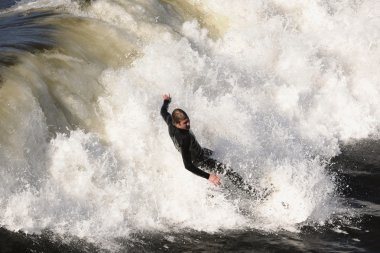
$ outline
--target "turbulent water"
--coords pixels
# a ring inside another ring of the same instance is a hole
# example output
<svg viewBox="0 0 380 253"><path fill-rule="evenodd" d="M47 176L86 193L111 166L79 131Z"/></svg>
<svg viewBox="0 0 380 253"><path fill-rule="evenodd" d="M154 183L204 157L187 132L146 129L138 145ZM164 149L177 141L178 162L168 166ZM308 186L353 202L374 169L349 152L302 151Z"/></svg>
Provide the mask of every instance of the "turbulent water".
<svg viewBox="0 0 380 253"><path fill-rule="evenodd" d="M153 252L158 251L239 252L380 252L380 246L380 180L380 2L376 0L287 1L279 0L198 1L194 0L37 0L1 1L0 9L0 252ZM187 171L167 132L167 128L159 113L164 93L172 95L171 109L179 107L188 112L192 122L192 129L201 145L214 150L216 158L232 167L260 192L269 187L273 192L265 200L245 195L224 178L221 187L216 187Z"/></svg>

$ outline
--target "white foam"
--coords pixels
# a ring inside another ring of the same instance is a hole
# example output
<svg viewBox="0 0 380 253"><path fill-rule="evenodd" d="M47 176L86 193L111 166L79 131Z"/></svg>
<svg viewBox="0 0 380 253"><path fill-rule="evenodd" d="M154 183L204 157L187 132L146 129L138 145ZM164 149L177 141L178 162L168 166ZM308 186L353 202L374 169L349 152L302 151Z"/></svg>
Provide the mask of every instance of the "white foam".
<svg viewBox="0 0 380 253"><path fill-rule="evenodd" d="M155 21L157 14L169 15L157 2L147 1L138 6L103 0L96 1L85 13L69 1L60 1L76 15L99 20L136 39L136 45L143 53L130 65L117 68L113 66L98 74L98 89L104 91L90 102L96 104L97 119L104 128L104 133L88 132L79 129L71 132L69 136L60 134L47 144L49 151L46 156L35 154L47 164L43 169L46 177L41 185L13 192L5 199L1 199L1 223L9 228L36 232L47 227L57 232L96 238L127 236L129 232L141 229L156 229L160 230L189 228L213 232L221 229L258 228L268 231L284 229L296 232L300 224L310 221L322 223L330 218L340 205L334 196L335 186L334 179L325 169L323 162L340 153L338 142L358 138L364 138L377 133L380 121L378 57L380 53L378 45L379 31L376 1L365 1L353 7L349 3L333 4L304 1L238 1L202 1L211 11L229 17L229 30L219 40L213 41L198 21L187 21L180 28ZM265 188L272 184L274 191L265 202L242 198L235 201L228 198L223 191L215 189L205 180L195 176L184 169L180 155L175 149L168 135L166 126L159 114L162 93L170 93L174 99L170 108L181 107L187 111L192 121L192 128L201 144L215 150L217 159L229 164L252 184ZM25 1L18 6L36 7L53 2L49 1ZM44 118L33 116L37 122L44 123ZM44 137L45 131L41 129L40 138Z"/></svg>
<svg viewBox="0 0 380 253"><path fill-rule="evenodd" d="M55 1L49 0L21 0L16 2L18 3L12 7L11 10L22 11L27 11L32 9L47 8L55 8L65 6L69 8L75 9L79 8L76 2L72 2L71 0L53 0Z"/></svg>

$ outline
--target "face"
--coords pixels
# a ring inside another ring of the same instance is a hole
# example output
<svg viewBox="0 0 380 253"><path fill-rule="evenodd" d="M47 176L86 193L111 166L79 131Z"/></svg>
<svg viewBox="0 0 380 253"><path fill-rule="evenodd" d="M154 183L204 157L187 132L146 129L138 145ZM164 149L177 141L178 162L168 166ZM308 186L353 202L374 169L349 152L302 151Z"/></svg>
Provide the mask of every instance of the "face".
<svg viewBox="0 0 380 253"><path fill-rule="evenodd" d="M181 120L179 123L178 122L175 126L180 129L182 129L189 130L190 128L190 120L188 119L183 119L185 120Z"/></svg>

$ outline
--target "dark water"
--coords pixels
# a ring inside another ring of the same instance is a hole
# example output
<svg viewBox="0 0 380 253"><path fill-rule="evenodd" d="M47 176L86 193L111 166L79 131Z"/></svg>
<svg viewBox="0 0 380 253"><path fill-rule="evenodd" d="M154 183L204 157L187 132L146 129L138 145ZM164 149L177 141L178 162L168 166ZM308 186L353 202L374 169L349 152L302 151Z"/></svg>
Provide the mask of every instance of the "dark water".
<svg viewBox="0 0 380 253"><path fill-rule="evenodd" d="M356 215L352 217L339 216L332 219L331 224L320 226L313 224L300 225L300 233L292 233L285 231L280 231L276 233L268 233L256 230L237 230L221 231L217 233L209 233L194 231L183 231L168 233L143 231L134 233L128 238L113 238L120 247L119 252L374 252L380 252L380 142L376 140L364 140L341 146L342 154L337 157L333 158L327 169L337 175L341 199L348 206L356 210ZM25 52L33 52L41 50L48 50L54 46L54 41L50 36L54 28L47 25L41 25L36 21L54 14L53 12L33 12L26 14L6 15L0 16L0 63L4 66L16 63L18 54ZM60 236L45 230L40 234L26 234L21 231L10 231L4 228L0 228L0 253L17 252L105 252L109 251L87 241L71 236ZM1 0L0 8L6 8L13 5L15 1L7 1Z"/></svg>
<svg viewBox="0 0 380 253"><path fill-rule="evenodd" d="M264 252L375 252L379 252L380 219L379 216L369 215L364 215L356 222L360 230L356 228L343 227L348 234L335 233L330 227L303 227L301 233L279 232L275 234L270 234L259 231L223 231L219 233L210 234L205 232L187 231L183 231L179 233L161 233L143 232L136 234L132 234L128 239L122 238L114 238L120 248L117 252ZM111 252L81 239L69 237L65 238L55 235L46 231L39 235L27 235L21 232L11 232L1 228L0 232L1 252Z"/></svg>
<svg viewBox="0 0 380 253"><path fill-rule="evenodd" d="M54 40L50 37L53 31L53 27L36 23L36 21L50 16L54 14L50 12L33 12L28 14L20 13L17 15L3 15L0 19L0 33L1 37L0 44L0 63L3 65L11 65L17 63L17 55L23 52L34 52L52 48L54 44Z"/></svg>
<svg viewBox="0 0 380 253"><path fill-rule="evenodd" d="M16 2L15 0L2 0L0 3L0 9L5 9L10 7L14 5Z"/></svg>

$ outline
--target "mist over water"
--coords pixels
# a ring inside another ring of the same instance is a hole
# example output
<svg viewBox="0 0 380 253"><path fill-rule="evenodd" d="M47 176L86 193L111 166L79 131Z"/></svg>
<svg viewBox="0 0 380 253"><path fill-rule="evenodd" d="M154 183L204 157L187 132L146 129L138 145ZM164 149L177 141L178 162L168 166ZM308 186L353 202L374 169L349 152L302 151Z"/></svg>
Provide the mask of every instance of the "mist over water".
<svg viewBox="0 0 380 253"><path fill-rule="evenodd" d="M299 231L303 226L328 224L342 216L351 217L357 214L340 196L342 186L336 174L328 169L329 160L340 154L340 145L365 138L378 139L380 118L379 52L380 24L380 4L376 1L201 1L156 1L150 0L128 1L107 0L91 1L32 1L22 1L0 12L4 17L49 10L50 15L33 18L35 25L49 25L49 48L41 48L37 51L27 49L11 53L18 60L11 65L5 64L1 67L0 110L0 223L8 229L37 233L47 229L59 234L67 234L99 242L144 230L163 231L179 231L189 229L214 233L222 230L257 229L264 232ZM191 117L192 129L201 145L214 150L217 159L231 166L260 191L270 186L274 191L265 201L234 193L233 187L223 179L223 187L217 188L184 169L181 158L169 138L166 125L159 114L163 93L170 93L173 98L169 109L183 108ZM0 44L0 53L9 52ZM13 29L23 29L23 23Z"/></svg>

